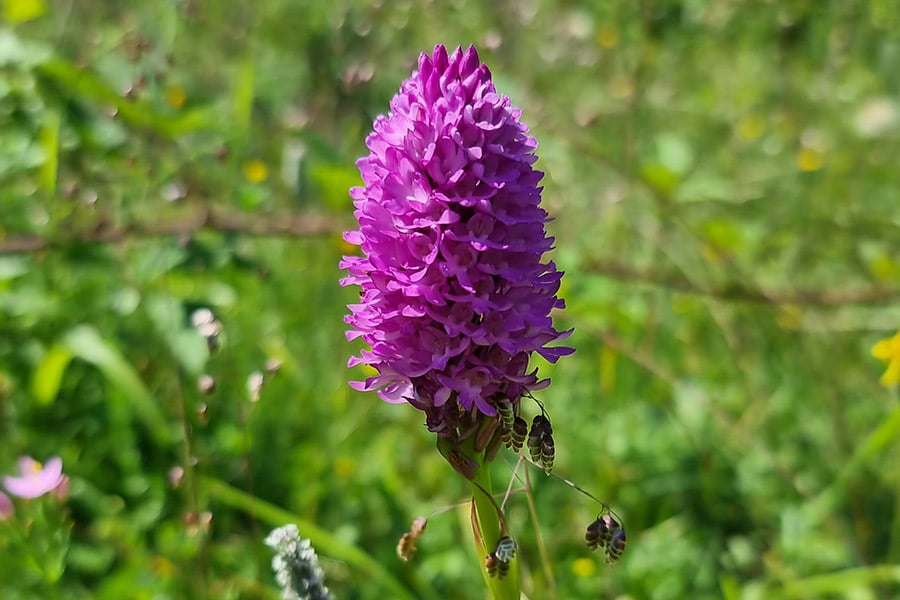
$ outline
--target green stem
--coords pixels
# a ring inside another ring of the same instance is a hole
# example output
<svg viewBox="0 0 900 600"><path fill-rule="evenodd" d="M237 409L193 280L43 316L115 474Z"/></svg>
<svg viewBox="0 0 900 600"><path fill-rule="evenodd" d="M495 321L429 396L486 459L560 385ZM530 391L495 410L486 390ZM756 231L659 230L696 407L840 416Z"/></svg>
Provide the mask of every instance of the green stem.
<svg viewBox="0 0 900 600"><path fill-rule="evenodd" d="M490 474L487 464L481 464L472 483L474 514L473 527L478 528L474 531L476 551L478 555L480 570L493 600L520 600L519 583L518 559L511 560L509 571L505 577L490 576L485 569L485 556L494 550L501 536L501 524L496 503L491 496L492 491Z"/></svg>

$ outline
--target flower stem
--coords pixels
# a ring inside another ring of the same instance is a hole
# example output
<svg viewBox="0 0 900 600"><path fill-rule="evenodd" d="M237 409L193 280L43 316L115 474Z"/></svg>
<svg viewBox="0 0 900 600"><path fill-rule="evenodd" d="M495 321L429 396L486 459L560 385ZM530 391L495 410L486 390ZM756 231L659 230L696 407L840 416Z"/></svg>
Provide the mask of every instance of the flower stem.
<svg viewBox="0 0 900 600"><path fill-rule="evenodd" d="M479 567L493 600L520 600L519 583L518 559L513 559L509 566L509 571L504 577L490 576L485 569L485 557L494 550L501 536L501 523L497 505L491 496L491 481L490 474L487 464L482 464L472 482L474 515L473 516L473 532L475 536L475 545L479 560Z"/></svg>

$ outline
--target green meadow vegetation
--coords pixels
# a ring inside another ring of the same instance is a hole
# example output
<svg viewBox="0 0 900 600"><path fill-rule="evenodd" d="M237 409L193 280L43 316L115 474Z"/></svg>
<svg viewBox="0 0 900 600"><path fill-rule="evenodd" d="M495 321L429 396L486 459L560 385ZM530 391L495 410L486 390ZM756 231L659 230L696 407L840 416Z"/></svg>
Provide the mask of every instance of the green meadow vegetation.
<svg viewBox="0 0 900 600"><path fill-rule="evenodd" d="M900 14L895 0L386 1L232 0L5 0L0 29L0 475L14 474L19 456L62 457L68 497L14 498L15 514L0 522L0 598L7 599L279 599L264 538L272 528L294 522L316 548L331 591L339 600L485 598L469 521L470 487L439 455L420 411L353 390L346 383L368 374L345 364L360 346L346 340L343 318L359 290L339 287L342 232L355 227L347 189L361 182L354 161L365 153L364 137L425 50L473 44L538 140L544 192L567 308L554 316L577 352L553 365L534 359L552 385L536 394L553 419L557 472L611 505L629 532L625 554L611 567L584 545L584 531L600 509L593 501L538 469L517 470L507 511L518 544L523 593L530 599L700 600L885 599L900 596L900 370L900 340L886 342L900 330ZM418 515L430 518L413 560L400 561L396 543ZM494 489L506 489L517 459L505 449L493 466Z"/></svg>

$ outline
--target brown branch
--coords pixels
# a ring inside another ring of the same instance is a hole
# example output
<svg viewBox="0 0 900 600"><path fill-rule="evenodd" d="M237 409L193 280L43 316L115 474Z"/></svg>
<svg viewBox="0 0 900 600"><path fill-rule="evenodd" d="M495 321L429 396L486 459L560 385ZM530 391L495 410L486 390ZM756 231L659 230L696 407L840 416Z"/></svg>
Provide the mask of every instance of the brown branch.
<svg viewBox="0 0 900 600"><path fill-rule="evenodd" d="M888 287L854 288L842 289L805 289L781 290L765 289L746 284L734 282L724 285L709 285L701 286L676 272L647 268L643 269L621 263L609 261L592 261L583 266L585 271L619 281L636 282L689 294L716 298L727 301L779 305L798 305L828 307L851 305L873 305L900 301L900 289Z"/></svg>
<svg viewBox="0 0 900 600"><path fill-rule="evenodd" d="M316 214L303 214L259 215L233 211L227 211L210 207L203 207L187 215L165 221L149 223L137 222L119 226L110 226L103 220L88 228L50 238L34 234L16 235L0 238L0 255L28 253L70 245L74 243L103 244L120 243L128 239L167 237L185 238L204 230L238 233L246 235L272 237L315 237L336 234L345 228L338 219Z"/></svg>
<svg viewBox="0 0 900 600"><path fill-rule="evenodd" d="M339 218L318 214L253 214L204 206L186 215L159 222L138 222L113 227L103 220L87 228L52 237L46 237L34 234L14 235L0 239L0 255L22 254L63 247L76 243L101 244L113 244L136 238L174 237L182 240L204 230L264 237L317 237L337 234L350 226ZM724 285L705 285L697 284L678 272L638 267L622 263L609 261L593 261L583 265L584 271L619 281L640 283L689 294L716 298L728 301L778 305L800 305L825 307L851 305L871 305L900 301L900 289L887 287L832 289L771 290L735 282Z"/></svg>

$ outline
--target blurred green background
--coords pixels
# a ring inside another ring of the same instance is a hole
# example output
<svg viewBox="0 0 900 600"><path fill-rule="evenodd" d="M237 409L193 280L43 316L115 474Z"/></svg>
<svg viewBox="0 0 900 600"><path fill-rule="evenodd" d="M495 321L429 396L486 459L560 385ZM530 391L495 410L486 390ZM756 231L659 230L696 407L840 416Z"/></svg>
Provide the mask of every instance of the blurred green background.
<svg viewBox="0 0 900 600"><path fill-rule="evenodd" d="M554 421L558 472L611 504L626 522L629 548L613 568L585 549L582 533L599 508L560 482L530 473L539 523L532 523L524 494L510 498L510 520L520 544L524 591L530 599L900 598L900 406L895 390L878 384L884 365L869 354L874 343L900 329L900 33L900 6L893 0L388 1L6 0L0 37L0 472L12 473L18 455L61 456L70 479L70 540L14 545L29 523L7 520L0 536L0 588L3 598L278 598L262 539L271 528L292 521L316 544L333 593L344 599L484 597L464 505L432 517L415 560L402 564L394 548L414 517L466 501L467 486L440 457L418 411L349 390L346 358L359 348L345 341L342 317L358 291L339 288L340 231L354 227L347 189L360 181L353 162L366 151L362 140L423 51L474 43L540 143L540 161L568 308L556 316L560 328L574 327L575 356L539 368L554 384L539 394ZM214 353L191 323L196 309L211 308L222 328ZM498 489L508 479L515 459L508 453L495 464ZM197 389L202 374L215 378L213 392ZM258 394L247 386L254 373L265 374ZM169 482L173 466L186 470L178 487ZM541 564L538 531L549 560Z"/></svg>

